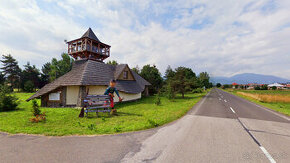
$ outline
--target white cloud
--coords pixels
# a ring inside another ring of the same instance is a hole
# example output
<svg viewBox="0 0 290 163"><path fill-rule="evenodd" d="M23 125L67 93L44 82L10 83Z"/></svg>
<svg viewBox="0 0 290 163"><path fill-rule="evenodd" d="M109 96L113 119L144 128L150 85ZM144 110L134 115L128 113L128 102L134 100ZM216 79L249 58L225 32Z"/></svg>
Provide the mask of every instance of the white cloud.
<svg viewBox="0 0 290 163"><path fill-rule="evenodd" d="M207 71L216 76L229 76L240 73L249 72L276 75L290 79L290 4L288 0L283 0L273 3L267 0L213 1L212 0L196 1L181 0L168 2L164 1L149 1L127 0L119 1L109 0L105 1L83 0L66 0L62 1L48 0L41 3L47 3L44 9L39 2L32 0L20 1L14 1L0 2L0 53L12 53L23 65L28 61L39 66L48 61L53 57L58 57L66 48L63 39L74 39L80 37L90 25L100 40L111 45L111 59L116 59L122 63L127 63L131 66L149 64L155 64L163 73L168 64L173 67L182 66L188 66L198 72ZM48 11L47 8L58 10L61 12Z"/></svg>

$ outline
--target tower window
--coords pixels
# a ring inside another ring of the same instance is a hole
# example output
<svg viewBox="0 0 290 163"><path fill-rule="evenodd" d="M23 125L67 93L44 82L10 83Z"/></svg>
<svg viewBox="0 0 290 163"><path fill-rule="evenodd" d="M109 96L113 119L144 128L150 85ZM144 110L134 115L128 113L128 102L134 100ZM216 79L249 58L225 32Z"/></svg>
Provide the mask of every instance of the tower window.
<svg viewBox="0 0 290 163"><path fill-rule="evenodd" d="M123 79L128 79L128 71L124 71L123 74Z"/></svg>

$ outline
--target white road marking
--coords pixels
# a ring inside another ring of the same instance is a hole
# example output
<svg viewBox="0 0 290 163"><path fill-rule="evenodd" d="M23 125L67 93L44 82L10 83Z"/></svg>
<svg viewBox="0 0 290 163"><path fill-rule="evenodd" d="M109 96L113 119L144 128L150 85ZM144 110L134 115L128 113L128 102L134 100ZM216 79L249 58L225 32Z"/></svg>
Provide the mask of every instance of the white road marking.
<svg viewBox="0 0 290 163"><path fill-rule="evenodd" d="M272 157L270 154L271 153L267 153L269 152L262 146L260 146L260 148L269 160L271 163L276 163L276 162Z"/></svg>
<svg viewBox="0 0 290 163"><path fill-rule="evenodd" d="M276 162L271 155L258 141L254 136L254 135L251 134L250 131L249 132L245 124L242 123L239 119L238 117L238 119L241 124L247 131L252 137L259 146L259 147L268 159L270 162L271 163L276 163ZM270 110L263 108L263 107L251 102L241 98L243 100L247 102L255 105L266 110L270 112L271 112L275 113L271 110ZM231 111L235 113L234 109L231 106L230 109L233 110ZM276 113L278 115L283 118L282 116Z"/></svg>
<svg viewBox="0 0 290 163"><path fill-rule="evenodd" d="M227 102L225 99L224 102Z"/></svg>
<svg viewBox="0 0 290 163"><path fill-rule="evenodd" d="M221 98L218 99L221 100Z"/></svg>
<svg viewBox="0 0 290 163"><path fill-rule="evenodd" d="M231 106L230 108L233 113L235 113L235 112Z"/></svg>

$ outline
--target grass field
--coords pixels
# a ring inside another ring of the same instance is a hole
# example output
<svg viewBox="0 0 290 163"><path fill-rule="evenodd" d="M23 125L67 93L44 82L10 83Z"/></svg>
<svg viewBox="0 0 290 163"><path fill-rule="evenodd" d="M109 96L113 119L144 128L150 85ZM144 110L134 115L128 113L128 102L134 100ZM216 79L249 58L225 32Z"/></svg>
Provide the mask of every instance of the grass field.
<svg viewBox="0 0 290 163"><path fill-rule="evenodd" d="M256 103L284 114L290 116L290 91L288 90L235 90L229 89L228 91L236 95Z"/></svg>
<svg viewBox="0 0 290 163"><path fill-rule="evenodd" d="M16 133L39 134L56 136L71 135L87 135L108 134L125 132L141 130L159 126L177 119L184 115L187 111L191 109L193 105L199 101L206 93L196 94L186 94L185 99L181 99L180 96L173 102L164 97L161 97L161 105L158 106L154 104L155 97L147 97L137 101L133 102L119 104L115 105L118 110L118 115L109 115L100 113L98 119L94 113L90 113L88 118L78 118L80 110L72 108L41 108L41 111L46 113L46 122L33 123L28 120L33 117L31 111L32 107L31 102L24 101L33 94L29 93L15 93L20 101L19 110L7 112L0 112L0 131L11 133Z"/></svg>

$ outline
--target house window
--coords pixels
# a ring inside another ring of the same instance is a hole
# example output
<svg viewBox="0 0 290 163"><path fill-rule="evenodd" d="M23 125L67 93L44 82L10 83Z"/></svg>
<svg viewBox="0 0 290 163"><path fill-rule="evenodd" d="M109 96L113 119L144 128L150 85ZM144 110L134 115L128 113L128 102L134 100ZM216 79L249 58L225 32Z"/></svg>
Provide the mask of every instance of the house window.
<svg viewBox="0 0 290 163"><path fill-rule="evenodd" d="M49 95L49 100L52 101L56 101L60 100L60 90L59 92L51 93Z"/></svg>
<svg viewBox="0 0 290 163"><path fill-rule="evenodd" d="M123 79L128 79L128 71L124 71L123 74Z"/></svg>

